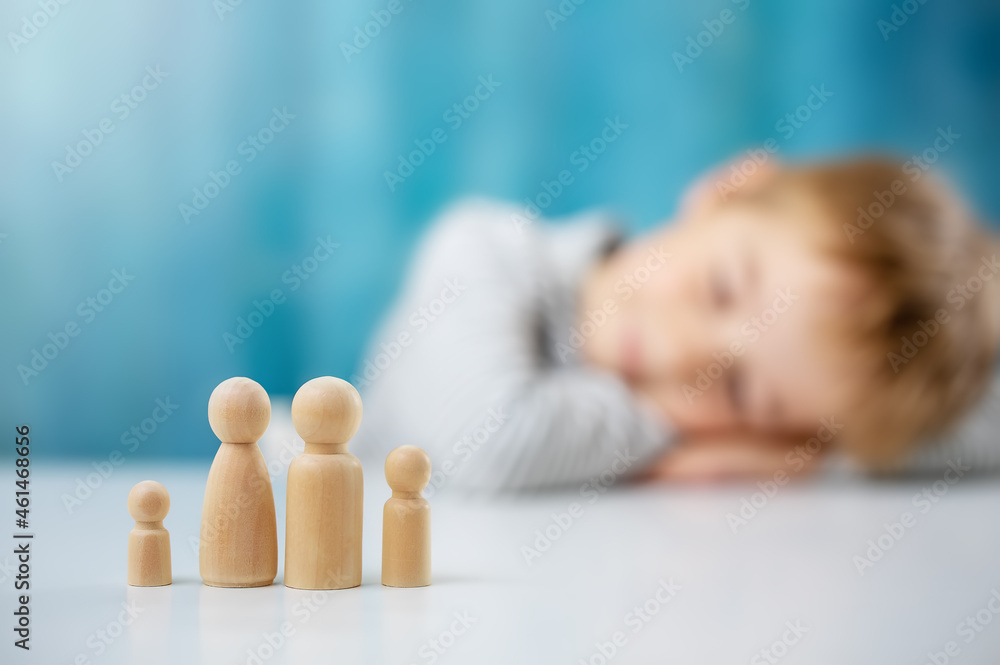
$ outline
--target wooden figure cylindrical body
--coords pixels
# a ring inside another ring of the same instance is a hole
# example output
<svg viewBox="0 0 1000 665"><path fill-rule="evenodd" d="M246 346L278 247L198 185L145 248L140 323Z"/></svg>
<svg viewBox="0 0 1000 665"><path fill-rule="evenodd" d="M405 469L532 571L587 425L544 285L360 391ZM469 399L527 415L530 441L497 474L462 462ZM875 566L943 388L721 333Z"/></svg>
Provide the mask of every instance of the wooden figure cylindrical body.
<svg viewBox="0 0 1000 665"><path fill-rule="evenodd" d="M169 534L161 522L140 523L129 533L127 583L132 586L148 587L168 585L172 583L170 544Z"/></svg>
<svg viewBox="0 0 1000 665"><path fill-rule="evenodd" d="M203 506L199 550L200 573L206 585L218 587L254 587L271 585L277 573L278 555L275 508L270 479L264 458L256 443L222 443L210 469Z"/></svg>
<svg viewBox="0 0 1000 665"><path fill-rule="evenodd" d="M393 587L417 587L431 585L430 505L422 496L422 491L426 486L431 476L431 462L427 452L413 445L403 445L391 451L387 457L385 467L386 480L393 493L384 506L383 530L382 585Z"/></svg>
<svg viewBox="0 0 1000 665"><path fill-rule="evenodd" d="M135 485L130 492L127 499L128 512L135 521L135 526L129 534L127 562L127 585L143 587L164 586L172 583L170 542L168 531L164 528L163 520L168 514L170 503L169 494L164 486L156 481L146 480Z"/></svg>
<svg viewBox="0 0 1000 665"><path fill-rule="evenodd" d="M382 584L391 587L417 587L431 585L430 505L419 493L395 492L385 504L383 514Z"/></svg>
<svg viewBox="0 0 1000 665"><path fill-rule="evenodd" d="M346 444L307 444L305 451L291 462L288 470L284 585L300 589L344 589L361 585L362 567L363 477L360 461L347 451Z"/></svg>

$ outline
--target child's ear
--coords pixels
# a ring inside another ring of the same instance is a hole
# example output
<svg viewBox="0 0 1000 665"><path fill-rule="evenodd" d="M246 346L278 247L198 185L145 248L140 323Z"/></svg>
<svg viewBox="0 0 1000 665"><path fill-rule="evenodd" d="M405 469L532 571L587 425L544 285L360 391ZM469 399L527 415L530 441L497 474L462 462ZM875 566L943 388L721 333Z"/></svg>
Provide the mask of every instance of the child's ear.
<svg viewBox="0 0 1000 665"><path fill-rule="evenodd" d="M750 191L764 185L781 167L776 157L761 149L746 152L740 157L734 158L700 176L688 188L681 199L680 212L682 218L697 219L719 207L735 194ZM755 157L760 154L764 155L759 162Z"/></svg>

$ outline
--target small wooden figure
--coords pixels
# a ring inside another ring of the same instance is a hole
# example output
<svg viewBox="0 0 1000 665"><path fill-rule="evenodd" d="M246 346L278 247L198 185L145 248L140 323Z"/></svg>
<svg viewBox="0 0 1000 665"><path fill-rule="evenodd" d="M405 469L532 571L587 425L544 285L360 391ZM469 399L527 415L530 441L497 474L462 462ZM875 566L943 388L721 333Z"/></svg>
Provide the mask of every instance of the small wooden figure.
<svg viewBox="0 0 1000 665"><path fill-rule="evenodd" d="M271 585L276 575L278 558L275 507L269 474L262 454L257 443L269 424L271 410L268 395L259 384L247 378L237 377L224 381L213 391L208 404L209 422L221 445L209 472L203 506L199 548L200 573L206 585L218 587L254 587Z"/></svg>
<svg viewBox="0 0 1000 665"><path fill-rule="evenodd" d="M147 587L170 585L172 581L169 532L164 528L163 521L169 510L170 504L169 495L165 487L156 481L146 480L135 485L128 495L127 508L131 516L136 521L135 528L129 533L127 583L132 586Z"/></svg>
<svg viewBox="0 0 1000 665"><path fill-rule="evenodd" d="M392 495L384 505L383 531L382 584L391 587L417 587L431 585L430 505L421 495L431 476L431 463L428 454L420 448L412 445L405 445L392 450L386 459L385 468L386 479L392 491Z"/></svg>
<svg viewBox="0 0 1000 665"><path fill-rule="evenodd" d="M299 389L293 399L291 410L293 425L306 444L304 452L292 461L288 469L284 584L289 587L303 589L342 589L361 585L363 504L363 475L360 461L348 451L348 442L355 434L361 422L363 409L360 395L351 384L338 378L326 376L310 380Z"/></svg>

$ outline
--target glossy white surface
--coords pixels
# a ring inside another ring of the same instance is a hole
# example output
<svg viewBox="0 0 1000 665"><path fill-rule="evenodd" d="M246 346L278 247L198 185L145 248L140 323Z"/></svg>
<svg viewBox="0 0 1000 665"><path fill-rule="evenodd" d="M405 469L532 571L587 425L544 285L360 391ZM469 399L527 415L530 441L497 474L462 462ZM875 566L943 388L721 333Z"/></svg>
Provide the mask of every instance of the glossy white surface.
<svg viewBox="0 0 1000 665"><path fill-rule="evenodd" d="M947 661L967 665L1000 663L1000 620L989 607L992 590L1000 590L1000 483L995 479L961 479L933 503L914 505L913 498L936 479L889 484L827 480L779 490L735 535L726 519L755 488L690 489L619 486L590 503L576 491L508 500L472 500L442 492L433 498L434 585L421 589L390 589L379 586L381 506L388 494L380 468L366 467L364 585L354 590L314 593L285 589L278 580L272 587L247 590L211 589L199 584L196 542L207 465L153 466L127 460L69 515L61 497L94 470L87 464L60 467L41 459L33 465L32 651L12 648L12 547L0 559L5 595L3 661L41 663L384 663L403 665L426 663L692 663L925 664L951 640L961 652ZM166 484L173 504L165 523L172 538L174 585L140 590L125 585L126 541L131 524L124 502L131 485L148 477ZM914 515L914 525L862 576L853 560L906 511ZM582 515L529 567L521 550L575 502ZM791 647L775 646L769 660L758 652L788 636L788 621L808 630ZM280 469L275 484L280 540L283 536L284 489ZM977 613L991 621L976 632L959 624ZM634 610L647 602L657 612L644 623ZM138 615L127 627L118 625L125 605ZM680 587L671 598L665 589L671 582ZM607 643L621 633L613 654Z"/></svg>

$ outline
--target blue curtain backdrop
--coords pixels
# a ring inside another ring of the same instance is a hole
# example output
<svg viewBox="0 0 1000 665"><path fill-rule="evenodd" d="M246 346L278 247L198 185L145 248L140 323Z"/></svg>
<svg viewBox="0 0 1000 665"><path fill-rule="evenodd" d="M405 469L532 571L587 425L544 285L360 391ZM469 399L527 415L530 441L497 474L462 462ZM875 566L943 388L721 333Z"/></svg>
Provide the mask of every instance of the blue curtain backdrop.
<svg viewBox="0 0 1000 665"><path fill-rule="evenodd" d="M857 150L886 149L908 155L931 147L939 127L961 135L939 159L988 217L1000 217L996 161L1000 146L1000 10L996 1L804 2L800 0L676 2L571 0L298 2L211 0L148 3L8 0L0 12L0 274L4 283L0 362L5 427L31 423L36 454L100 458L123 448L122 433L155 414L164 420L133 454L154 456L213 455L217 447L204 415L209 392L232 374L254 377L273 394L292 394L305 380L324 373L347 377L356 371L367 338L393 295L415 242L434 213L453 198L472 193L517 200L536 195L565 168L575 178L545 211L556 216L597 205L617 210L636 231L663 221L692 176L734 154L775 137L785 159L820 157ZM628 126L593 162L577 150L599 135L608 119ZM804 122L777 124L807 101L813 87L831 94ZM239 345L224 337L253 312L260 325ZM411 171L399 161L421 146L435 150ZM317 251L317 238L339 246Z"/></svg>

